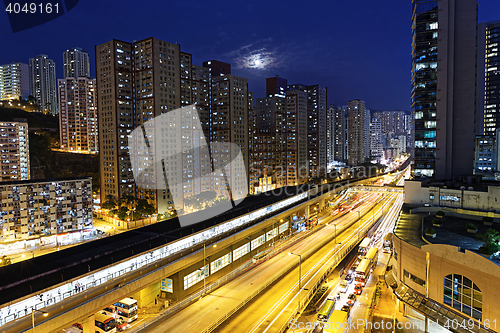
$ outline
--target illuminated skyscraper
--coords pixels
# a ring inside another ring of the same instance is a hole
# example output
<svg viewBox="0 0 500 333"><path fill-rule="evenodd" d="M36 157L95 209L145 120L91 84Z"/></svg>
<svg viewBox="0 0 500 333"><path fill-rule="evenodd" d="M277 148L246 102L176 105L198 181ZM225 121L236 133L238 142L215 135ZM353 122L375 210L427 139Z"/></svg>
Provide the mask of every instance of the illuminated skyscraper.
<svg viewBox="0 0 500 333"><path fill-rule="evenodd" d="M89 57L88 53L80 48L74 48L66 50L63 53L64 78L71 77L90 77L90 66Z"/></svg>
<svg viewBox="0 0 500 333"><path fill-rule="evenodd" d="M327 88L319 85L313 85L293 84L287 86L287 90L299 90L307 93L307 136L308 162L309 178L313 178L325 176L327 171Z"/></svg>
<svg viewBox="0 0 500 333"><path fill-rule="evenodd" d="M348 150L348 164L351 166L357 166L367 161L370 157L370 139L369 135L370 131L370 125L369 112L365 106L365 102L361 100L350 100L348 107L348 125L347 138L349 145Z"/></svg>
<svg viewBox="0 0 500 333"><path fill-rule="evenodd" d="M97 112L97 97L96 80L83 77L66 77L68 78L58 80L58 91L60 131L60 149L72 152L93 153L98 153L98 135Z"/></svg>
<svg viewBox="0 0 500 333"><path fill-rule="evenodd" d="M25 99L30 95L29 74L28 65L23 63L13 62L13 63L0 66L0 100L12 100L17 99L21 97Z"/></svg>
<svg viewBox="0 0 500 333"><path fill-rule="evenodd" d="M54 60L49 59L47 55L43 55L43 54L29 60L30 83L31 89L31 93L35 98L41 110L48 111L54 115L56 115L58 110L57 103L57 97L56 92L57 88L56 83L56 72Z"/></svg>
<svg viewBox="0 0 500 333"><path fill-rule="evenodd" d="M1 181L12 181L29 180L30 176L29 146L28 133L28 124L23 122L0 122L0 151L2 160Z"/></svg>
<svg viewBox="0 0 500 333"><path fill-rule="evenodd" d="M440 1L412 0L412 85L411 104L414 117L414 162L413 171L416 176L434 177L438 179L449 179L472 172L474 152L475 88L477 7L475 0L444 0Z"/></svg>
<svg viewBox="0 0 500 333"><path fill-rule="evenodd" d="M230 142L238 145L242 152L244 161L248 166L248 123L249 95L246 79L231 74L230 65L214 60L205 62L202 66L192 65L192 54L180 51L180 45L153 38L130 42L115 40L96 46L96 74L99 99L98 107L101 190L101 203L111 198L117 200L126 195L145 199L156 208L158 213L163 213L176 209L182 209L185 199L207 191L214 191L220 194L221 187L226 188L226 180L221 176L210 176L211 172L232 161L234 150L225 147L224 143ZM162 184L146 187L137 186L133 175L129 145L129 137L133 130L141 126L152 126L153 120L163 114L182 108L186 109L181 113L181 126L175 126L167 132L162 127L158 134L154 157L167 162L176 146L182 148L182 165L177 165L177 159L164 170L167 179L176 179L179 186L170 186L164 190L163 173L154 166L148 168ZM203 145L202 140L221 143L212 147L211 154L205 154L203 149L190 149ZM224 171L226 178L243 170L233 170L233 166ZM246 188L248 175L237 179L244 179Z"/></svg>

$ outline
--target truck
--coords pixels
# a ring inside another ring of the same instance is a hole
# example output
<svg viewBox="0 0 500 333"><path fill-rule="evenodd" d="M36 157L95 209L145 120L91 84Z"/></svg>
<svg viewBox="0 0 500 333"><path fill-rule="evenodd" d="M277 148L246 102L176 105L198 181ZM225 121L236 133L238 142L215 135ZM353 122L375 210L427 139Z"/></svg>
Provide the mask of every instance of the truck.
<svg viewBox="0 0 500 333"><path fill-rule="evenodd" d="M365 237L361 243L360 243L358 251L359 255L360 255L364 256L367 252L371 243L371 238L367 237L366 238Z"/></svg>
<svg viewBox="0 0 500 333"><path fill-rule="evenodd" d="M344 311L338 310L334 310L336 311L333 311L329 319L326 323L323 324L323 332L326 333L343 333L347 330L348 324L348 313Z"/></svg>

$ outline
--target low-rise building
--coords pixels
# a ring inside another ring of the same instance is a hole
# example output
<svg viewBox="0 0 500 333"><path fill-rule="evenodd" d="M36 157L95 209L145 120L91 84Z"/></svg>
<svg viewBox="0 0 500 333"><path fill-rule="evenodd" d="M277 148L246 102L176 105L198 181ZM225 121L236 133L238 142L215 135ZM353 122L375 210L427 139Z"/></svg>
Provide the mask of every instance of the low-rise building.
<svg viewBox="0 0 500 333"><path fill-rule="evenodd" d="M85 178L49 180L23 181L4 182L0 183L0 196L1 200L0 215L0 243L4 243L30 239L87 229L91 229L93 225L92 204L92 180L90 176Z"/></svg>
<svg viewBox="0 0 500 333"><path fill-rule="evenodd" d="M469 184L438 182L407 181L406 180L404 185L405 203L412 204L428 204L434 206L479 210L484 210L491 211L496 210L500 211L500 184L488 183Z"/></svg>
<svg viewBox="0 0 500 333"><path fill-rule="evenodd" d="M392 257L385 275L385 280L399 300L397 307L400 312L427 320L426 327L437 325L452 328L451 323L467 323L467 328L475 332L500 332L497 321L500 316L500 291L498 287L500 276L500 261L492 257L480 254L483 242L477 240L474 234L469 234L468 225L472 222L483 232L488 228L500 229L497 222L492 226L483 226L478 217L474 215L463 215L460 209L453 217L446 215L441 222L441 227L431 227L435 222L433 207L412 207L405 205L394 230ZM425 328L429 333L435 330ZM452 332L459 332L453 328Z"/></svg>

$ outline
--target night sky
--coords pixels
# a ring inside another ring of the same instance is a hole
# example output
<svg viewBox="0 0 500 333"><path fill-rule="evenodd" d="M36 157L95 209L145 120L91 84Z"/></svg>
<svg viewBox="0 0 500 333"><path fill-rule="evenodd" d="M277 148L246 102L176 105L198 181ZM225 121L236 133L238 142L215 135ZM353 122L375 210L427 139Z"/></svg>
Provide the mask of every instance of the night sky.
<svg viewBox="0 0 500 333"><path fill-rule="evenodd" d="M265 96L265 78L278 75L287 79L289 83L318 84L328 87L328 104L346 105L350 99L363 99L370 110L410 110L411 0L374 1L370 0L346 1L335 0L319 1L245 1L221 0L179 1L175 0L151 1L80 0L76 7L64 15L48 23L13 34L6 13L0 13L0 32L2 39L0 50L0 65L16 61L28 63L28 58L44 53L56 62L57 78L62 78L62 52L71 47L82 47L91 56L91 72L95 73L94 46L115 38L130 41L152 37L181 44L181 51L193 54L193 63L200 66L203 61L214 59L232 64L232 73L249 79L249 88L257 99ZM500 0L480 0L479 22L500 19Z"/></svg>

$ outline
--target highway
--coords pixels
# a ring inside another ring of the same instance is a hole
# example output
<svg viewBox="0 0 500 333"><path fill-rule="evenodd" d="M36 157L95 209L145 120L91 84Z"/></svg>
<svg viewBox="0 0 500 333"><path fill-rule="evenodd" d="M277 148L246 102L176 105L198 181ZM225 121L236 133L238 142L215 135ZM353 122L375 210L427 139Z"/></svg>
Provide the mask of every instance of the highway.
<svg viewBox="0 0 500 333"><path fill-rule="evenodd" d="M236 279L178 313L153 327L148 327L147 332L202 332L221 318L229 311L253 294L288 266L298 263L298 257L287 253L301 254L311 249L325 238L334 236L337 231L340 235L302 263L302 287L307 286L317 277L320 269L325 267L323 262L328 261L334 253L338 254L346 249L348 245L358 240L356 234L360 225L367 226L372 223L373 215L377 220L385 209L395 200L395 194L387 195L377 206L376 214L370 213L364 218L362 216L369 212L372 206L381 196L381 194L362 194L359 199L361 203L355 212L350 212L336 219L334 224L330 222L335 218L325 218L320 222L329 224L309 237ZM298 282L299 270L297 266L266 291L264 297L260 297L238 315L230 320L226 330L233 330L236 326L238 331L248 331L255 332L266 331L265 326L269 318L274 324L273 317L278 314L285 314L285 309L290 309L298 304ZM363 218L357 224L358 216ZM268 309L272 312L265 312L261 309ZM347 231L340 234L346 227ZM253 313L260 317L256 319ZM302 290L303 295L308 291Z"/></svg>
<svg viewBox="0 0 500 333"><path fill-rule="evenodd" d="M298 289L298 276L291 273L277 283L254 302L242 311L220 330L220 332L231 332L240 327L251 333L263 332L277 332L285 325L287 321L297 308L299 297L304 298L309 290L313 287L330 266L335 263L335 257L341 252L343 247L350 243L355 242L357 231L357 225L356 223L338 237L337 242L343 242L335 248L335 242L331 242L326 246L312 256L302 264L302 289L299 296ZM380 216L383 209L387 209L395 201L395 195L388 195L384 200L377 205L376 209L375 220L372 216L372 212L369 212L361 223L368 225L377 220ZM370 199L365 199L361 209L364 214L372 204ZM341 218L338 225L349 224ZM277 298L280 294L285 296ZM269 309L263 312L262 309Z"/></svg>

